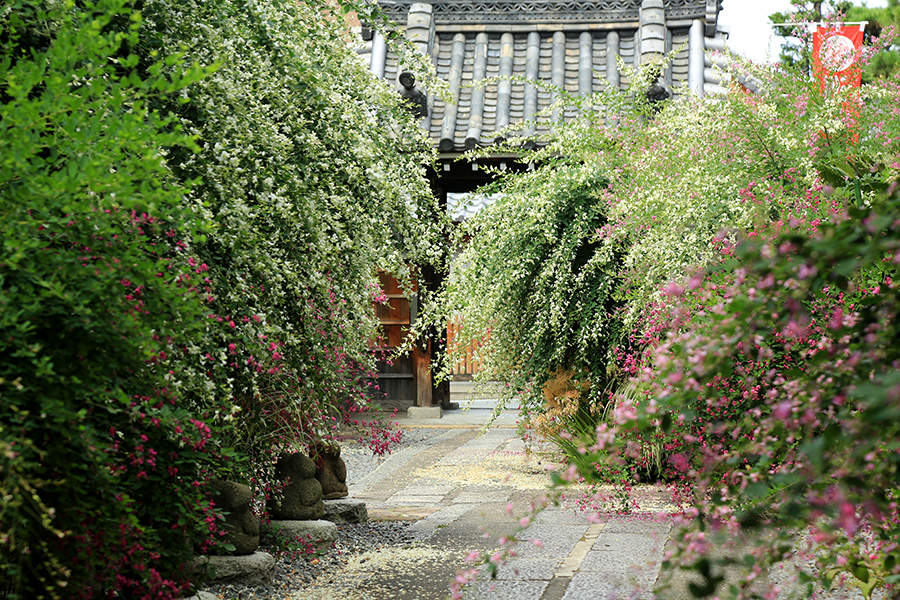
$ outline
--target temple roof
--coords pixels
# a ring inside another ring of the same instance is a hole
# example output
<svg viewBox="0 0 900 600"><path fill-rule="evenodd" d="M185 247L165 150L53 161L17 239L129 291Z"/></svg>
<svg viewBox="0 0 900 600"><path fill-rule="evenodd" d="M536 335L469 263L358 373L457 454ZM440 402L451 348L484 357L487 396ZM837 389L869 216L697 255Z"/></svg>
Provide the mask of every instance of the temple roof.
<svg viewBox="0 0 900 600"><path fill-rule="evenodd" d="M576 108L544 114L555 101L555 92L541 85L541 81L578 96L602 91L607 84L626 88L630 81L617 67L616 57L634 66L680 49L660 81L673 91L688 86L696 95L718 91L720 81L704 52L709 48L721 49L724 41L716 26L721 0L441 0L426 4L397 0L381 7L395 22L406 24L405 35L432 62L439 77L447 81L455 103L446 103L438 98L427 98L428 114L422 121L440 152L450 154L493 144L506 125L537 121L526 133L547 134L559 119L571 120L578 116ZM376 33L366 49L372 72L390 81L399 82L398 58ZM486 78L499 79L486 85L473 85Z"/></svg>
<svg viewBox="0 0 900 600"><path fill-rule="evenodd" d="M433 7L432 14L437 28L456 30L467 27L517 25L529 27L545 25L557 25L585 28L609 27L618 24L630 24L634 28L640 20L642 0L441 0L429 3ZM664 0L663 5L668 20L675 21L711 17L710 12L720 10L721 0ZM408 0L380 2L381 9L396 22L403 23L415 2Z"/></svg>

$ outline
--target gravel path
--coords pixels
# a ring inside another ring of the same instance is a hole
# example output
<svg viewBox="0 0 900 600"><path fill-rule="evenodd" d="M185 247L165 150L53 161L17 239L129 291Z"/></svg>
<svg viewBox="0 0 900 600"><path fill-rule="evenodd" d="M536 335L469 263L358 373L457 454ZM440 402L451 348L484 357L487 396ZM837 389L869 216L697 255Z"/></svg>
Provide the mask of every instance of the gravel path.
<svg viewBox="0 0 900 600"><path fill-rule="evenodd" d="M312 556L303 556L295 558L285 555L278 560L275 569L274 583L272 587L248 587L240 585L227 585L208 587L205 591L214 594L217 598L227 600L248 600L252 599L281 600L289 598L291 594L303 589L319 578L327 580L331 573L346 564L351 557L372 550L388 547L402 546L413 542L416 536L407 530L412 523L406 522L371 522L363 524L338 525L338 539L333 546Z"/></svg>
<svg viewBox="0 0 900 600"><path fill-rule="evenodd" d="M373 455L372 451L361 443L353 440L341 441L341 456L344 460L347 468L347 481L348 485L358 482L366 475L373 471L387 459L390 455ZM391 449L395 451L415 446L423 446L428 444L432 439L445 433L446 429L438 428L409 428L403 430L402 438L400 444Z"/></svg>
<svg viewBox="0 0 900 600"><path fill-rule="evenodd" d="M396 521L388 522L370 522L362 524L338 525L338 538L333 547L324 549L311 556L292 557L287 554L280 556L275 568L274 586L270 587L249 587L238 585L211 586L203 590L222 600L286 600L294 593L303 589L319 578L327 581L330 574L346 564L351 557L381 548L406 546L419 539L414 532L408 531L413 522ZM347 483L352 484L379 467L389 455L375 455L365 445L354 440L341 441L341 455L347 467ZM431 439L446 432L441 428L410 428L404 429L400 444L393 447L394 451L419 446L427 446Z"/></svg>

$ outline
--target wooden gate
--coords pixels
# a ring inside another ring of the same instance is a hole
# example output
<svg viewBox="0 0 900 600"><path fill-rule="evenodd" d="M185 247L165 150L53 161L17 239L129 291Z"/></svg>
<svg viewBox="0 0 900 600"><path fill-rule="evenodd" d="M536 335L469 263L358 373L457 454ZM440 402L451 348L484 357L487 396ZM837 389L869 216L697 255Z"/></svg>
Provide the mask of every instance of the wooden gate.
<svg viewBox="0 0 900 600"><path fill-rule="evenodd" d="M480 346L481 342L475 342L466 349L461 360L452 367L451 371L452 379L459 381L466 381L471 380L478 371L479 367L479 363L474 356L475 350ZM449 348L454 348L456 338L460 329L459 323L455 322L448 323L447 338Z"/></svg>
<svg viewBox="0 0 900 600"><path fill-rule="evenodd" d="M376 376L379 389L374 398L386 408L402 410L412 405L424 407L442 405L449 402L449 382L435 384L431 364L434 356L444 350L447 331L429 335L413 344L411 351L392 360L379 360ZM415 294L411 297L404 293L396 279L385 273L379 273L381 290L385 293L387 303L374 303L374 309L381 326L382 337L372 343L388 357L392 355L404 342L416 318ZM468 360L462 372L462 379L470 378L478 368L474 361ZM421 281L412 281L412 292L417 294Z"/></svg>
<svg viewBox="0 0 900 600"><path fill-rule="evenodd" d="M387 357L393 354L402 344L409 332L413 316L410 306L410 300L403 292L397 280L388 274L379 272L380 285L387 298L387 304L374 303L376 315L381 325L381 338L373 344ZM413 358L410 353L391 360L379 360L377 376L379 391L377 400L392 408L400 408L416 401L416 379ZM415 281L412 290L417 291Z"/></svg>

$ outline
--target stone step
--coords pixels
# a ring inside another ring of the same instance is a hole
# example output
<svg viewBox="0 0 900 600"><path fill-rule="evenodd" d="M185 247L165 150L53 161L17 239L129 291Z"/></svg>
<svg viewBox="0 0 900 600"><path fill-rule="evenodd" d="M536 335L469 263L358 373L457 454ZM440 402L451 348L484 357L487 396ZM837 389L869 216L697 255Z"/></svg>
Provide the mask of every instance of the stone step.
<svg viewBox="0 0 900 600"><path fill-rule="evenodd" d="M278 535L284 537L288 537L292 539L306 542L310 542L318 546L322 546L330 544L337 540L337 526L332 522L320 519L321 520L274 520L270 521L270 525L278 529Z"/></svg>
<svg viewBox="0 0 900 600"><path fill-rule="evenodd" d="M440 419L442 416L442 410L440 406L428 407L411 406L407 410L407 419Z"/></svg>
<svg viewBox="0 0 900 600"><path fill-rule="evenodd" d="M198 593L182 600L218 600L218 597L214 594L210 592L204 591L199 591Z"/></svg>
<svg viewBox="0 0 900 600"><path fill-rule="evenodd" d="M324 500L325 512L322 519L336 524L357 523L366 523L368 520L368 514L366 505L364 501L352 498L340 498L342 499Z"/></svg>
<svg viewBox="0 0 900 600"><path fill-rule="evenodd" d="M197 565L201 568L211 567L214 575L212 582L216 584L233 583L248 586L272 586L274 579L274 572L276 561L273 556L265 552L257 551L250 555L238 556L202 556L198 558Z"/></svg>

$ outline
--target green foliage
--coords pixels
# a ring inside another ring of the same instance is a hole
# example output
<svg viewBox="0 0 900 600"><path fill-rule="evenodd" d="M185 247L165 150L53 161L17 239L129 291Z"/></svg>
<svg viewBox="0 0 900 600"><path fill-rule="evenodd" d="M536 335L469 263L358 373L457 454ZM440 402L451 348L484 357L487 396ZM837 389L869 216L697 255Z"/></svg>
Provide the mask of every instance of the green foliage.
<svg viewBox="0 0 900 600"><path fill-rule="evenodd" d="M133 63L140 21L121 0L104 0L95 7L78 8L66 3L17 2L0 13L0 212L4 232L0 257L0 435L3 492L0 496L0 589L10 598L56 598L63 594L94 598L104 589L153 589L160 597L180 592L179 576L192 551L191 542L206 537L205 502L192 484L200 476L196 459L202 456L204 436L184 410L174 406L165 370L152 360L163 350L165 337L177 344L189 339L203 315L199 298L180 279L186 266L176 252L176 242L194 235L203 223L184 209L182 194L165 167L163 148L192 146L190 139L151 107L199 79L203 71L185 68L178 75L137 77L125 66ZM162 461L180 473L169 478Z"/></svg>
<svg viewBox="0 0 900 600"><path fill-rule="evenodd" d="M716 406L722 402L716 379L731 376L733 365L747 362L747 353L760 360L773 350L794 354L796 367L743 374L745 385L763 387L765 402L742 414L734 414L716 425L723 431L732 432L727 454L714 444L696 449L696 502L701 514L716 515L712 527L769 527L781 541L796 544L796 531L809 532L809 540L795 547L814 555L821 566L818 582L827 589L838 573L852 574L869 593L897 576L897 497L900 486L900 462L897 458L900 408L897 403L897 312L900 308L894 276L900 240L896 234L900 208L896 195L878 198L869 209L850 209L850 218L810 236L784 235L767 242L748 242L738 249L737 260L747 279L718 305L719 319L696 324L655 351L666 359L656 376L653 396L659 400L657 409L637 420L639 427L651 429L661 414L678 414L694 404ZM764 568L781 559L780 553L759 553L750 565ZM814 308L819 306L829 307L823 320ZM882 273L873 283L872 273Z"/></svg>
<svg viewBox="0 0 900 600"><path fill-rule="evenodd" d="M630 483L645 475L662 474L685 504L682 518L692 526L671 539L675 551L665 568L690 568L703 579L688 586L694 596L762 599L777 594L759 583L764 570L785 560L816 564L816 571L800 573L801 593L810 597L849 575L867 596L880 586L900 583L900 559L897 555L900 485L898 384L900 303L895 278L900 256L900 200L897 195L900 166L900 87L895 80L879 80L858 90L821 91L819 83L798 70L769 69L738 63L728 73L750 75L759 89L753 95L735 86L717 98L684 98L663 108L656 116L618 103L593 131L580 124L560 127L553 151L602 182L595 199L607 220L592 240L597 256L614 247L612 310L594 322L620 323L621 338L606 341L612 351L605 375L633 374L609 405L610 419L595 428L581 411L572 411L568 431L553 435L586 479L617 483L629 502ZM492 269L511 281L492 281L503 297L515 298L517 285L566 309L569 299L550 296L551 287L533 290L535 278L521 263L498 270L482 256L519 238L533 198L554 197L553 170L542 177L514 176L501 181L516 190L519 206L503 206L477 223L465 270ZM499 326L544 328L546 324L517 323L503 302L488 302L486 311L464 317L482 324L500 343L486 347L523 371L511 373L521 381L546 381L517 343L531 332L504 338ZM743 577L723 592L723 570L741 566ZM478 295L491 294L486 278L470 288ZM749 545L741 563L730 551Z"/></svg>
<svg viewBox="0 0 900 600"><path fill-rule="evenodd" d="M835 573L852 574L868 592L896 576L896 501L898 486L896 452L896 395L886 391L896 384L895 286L897 203L895 190L900 168L896 81L880 81L859 90L823 95L797 72L766 74L756 71L760 94L733 93L718 101L717 110L738 121L721 129L735 132L737 153L767 165L762 174L749 164L737 200L762 207L755 220L738 221L715 236L713 267L686 277L685 271L651 303L639 322L639 345L651 349L645 360L635 360L636 386L646 395L617 403L617 429L594 449L598 461L614 465L637 459L637 448L662 439L668 478L686 488L694 529L678 537L677 562L702 574L705 584L691 588L699 596L723 595L716 582L722 568L733 565L733 557L712 558L705 550L726 540L754 546L747 577L728 590L729 597L761 597L766 593L753 582L756 574L796 552L801 560L818 560L819 585L828 588ZM713 200L731 187L716 169L699 172L694 184ZM687 158L672 162L671 173L686 171ZM770 535L757 538L754 533L763 526ZM665 156L665 149L649 150L651 156ZM814 576L805 574L811 594Z"/></svg>
<svg viewBox="0 0 900 600"><path fill-rule="evenodd" d="M784 82L773 84L758 98L736 94L716 103L686 96L656 112L634 90L642 90L654 68L624 71L633 88L576 102L586 118L556 127L556 136L545 148L528 157L538 166L533 172L503 174L488 191L501 191L503 198L464 227L465 243L448 291L449 306L464 325L460 348L483 338L480 378L513 381L512 391L528 391L527 408L540 406L540 388L556 369L573 369L592 379L593 403L599 406L610 379L636 368L639 351L654 338L667 315L659 312L663 286L674 276L721 260L724 240L732 239L734 232L802 213L819 214L827 208L815 190L819 175L814 163L838 158L810 157L806 142L826 125L836 136L847 128L839 119L840 103L818 105L809 99L813 84L801 84L784 93ZM810 190L810 201L799 207L790 204L797 190ZM590 112L595 105L607 106L605 114Z"/></svg>
<svg viewBox="0 0 900 600"><path fill-rule="evenodd" d="M887 0L887 7L871 8L867 6L855 6L850 9L847 14L848 21L867 21L865 29L865 35L867 43L883 43L880 39L891 34L896 34L900 25L900 0ZM879 77L887 78L897 74L898 65L900 65L900 50L894 43L872 58L863 74L863 80L868 83Z"/></svg>
<svg viewBox="0 0 900 600"><path fill-rule="evenodd" d="M825 16L833 14L847 14L853 4L850 0L790 0L791 8L787 11L774 13L768 16L771 23L791 23L796 25L778 25L774 29L778 36L785 38L779 57L779 61L784 67L810 69L809 65L811 48L805 27L807 23L821 23Z"/></svg>
<svg viewBox="0 0 900 600"><path fill-rule="evenodd" d="M571 105L583 115L581 119L555 127L552 135L544 137L528 131L530 123L521 123L503 132L507 151L518 152L525 145L545 144L522 159L535 167L523 173L497 171L497 180L479 193L498 193L499 200L459 230L455 243L461 249L442 300L450 318L463 326L447 359L451 363L472 347L480 364L478 377L483 381L498 380L511 384L503 388L511 396L523 394L523 408L542 412L542 386L560 372L572 370L574 378L587 382L583 399L598 409L602 405L610 353L620 332L619 301L621 249L619 242L605 239L610 226L608 195L612 170L596 160L598 153L617 154L619 141L606 133L602 116L593 110L601 104L629 119L642 119L654 113L642 94L635 96L611 90L596 96L581 98L554 88L561 99L548 111ZM636 90L655 79L653 68L635 73L623 65Z"/></svg>

